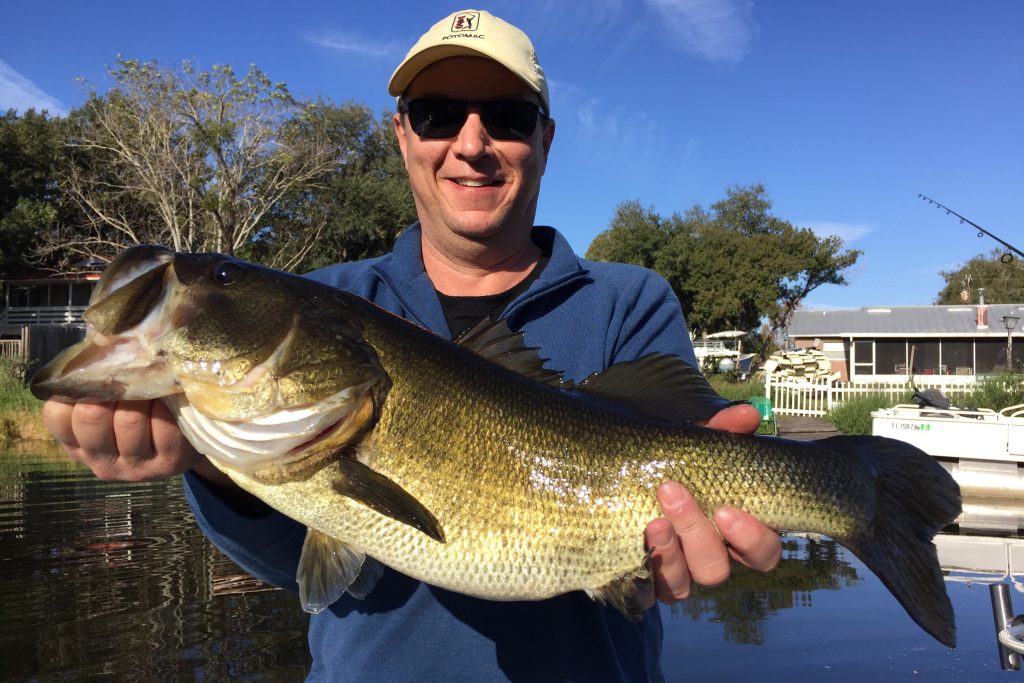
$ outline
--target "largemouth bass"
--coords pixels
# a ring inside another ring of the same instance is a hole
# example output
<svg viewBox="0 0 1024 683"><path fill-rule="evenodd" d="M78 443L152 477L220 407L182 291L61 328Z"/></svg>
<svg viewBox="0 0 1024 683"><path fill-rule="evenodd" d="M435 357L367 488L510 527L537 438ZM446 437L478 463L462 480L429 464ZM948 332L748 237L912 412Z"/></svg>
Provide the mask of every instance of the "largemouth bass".
<svg viewBox="0 0 1024 683"><path fill-rule="evenodd" d="M689 424L721 404L701 375L677 357L655 355L615 366L573 387L566 384L502 325L479 326L457 344L415 326L350 293L217 254L182 254L146 246L127 250L107 268L85 313L88 335L41 370L31 384L36 397L92 401L163 399L191 443L242 488L309 528L297 576L304 609L320 611L347 591L360 598L371 590L383 563L422 581L474 596L496 600L537 600L580 589L637 619L655 600L643 528L660 513L654 489L666 479L684 483L708 516L722 504L742 508L777 530L814 532L830 536L854 552L885 584L917 623L946 646L955 646L954 616L931 538L961 512L960 490L944 469L924 452L902 442L875 437L840 436L808 443L717 432Z"/></svg>

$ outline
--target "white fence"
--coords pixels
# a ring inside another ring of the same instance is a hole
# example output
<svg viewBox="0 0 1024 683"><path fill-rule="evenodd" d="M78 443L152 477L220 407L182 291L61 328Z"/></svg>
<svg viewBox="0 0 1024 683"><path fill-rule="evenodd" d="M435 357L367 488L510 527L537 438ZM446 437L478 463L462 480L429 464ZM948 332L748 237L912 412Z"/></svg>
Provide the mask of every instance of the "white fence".
<svg viewBox="0 0 1024 683"><path fill-rule="evenodd" d="M14 340L0 340L0 358L10 358L21 359L24 357L22 340L16 339Z"/></svg>
<svg viewBox="0 0 1024 683"><path fill-rule="evenodd" d="M28 348L29 331L27 327L22 327L19 339L6 339L0 340L0 358L11 358L19 360L27 360Z"/></svg>
<svg viewBox="0 0 1024 683"><path fill-rule="evenodd" d="M834 406L856 396L884 394L895 403L905 399L913 391L907 382L862 383L840 382L837 375L812 379L776 378L769 374L765 378L765 396L771 399L774 413L782 415L803 416L823 416ZM914 379L918 389L937 388L944 392L953 391L971 393L977 385L948 381L942 378L934 380Z"/></svg>

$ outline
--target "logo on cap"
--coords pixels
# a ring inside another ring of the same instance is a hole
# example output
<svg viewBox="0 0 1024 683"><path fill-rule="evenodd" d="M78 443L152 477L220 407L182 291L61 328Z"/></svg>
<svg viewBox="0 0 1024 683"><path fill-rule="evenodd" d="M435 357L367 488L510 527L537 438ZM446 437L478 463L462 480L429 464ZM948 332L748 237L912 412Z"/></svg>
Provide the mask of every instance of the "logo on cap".
<svg viewBox="0 0 1024 683"><path fill-rule="evenodd" d="M478 24L480 16L480 12L465 12L454 15L451 32L457 32L474 31L478 28Z"/></svg>

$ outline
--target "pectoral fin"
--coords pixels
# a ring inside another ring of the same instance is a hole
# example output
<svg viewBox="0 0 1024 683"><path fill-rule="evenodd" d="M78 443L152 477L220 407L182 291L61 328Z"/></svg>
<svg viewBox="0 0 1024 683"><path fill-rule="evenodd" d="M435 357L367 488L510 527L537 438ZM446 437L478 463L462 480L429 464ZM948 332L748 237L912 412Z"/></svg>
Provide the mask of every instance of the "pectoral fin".
<svg viewBox="0 0 1024 683"><path fill-rule="evenodd" d="M392 480L352 458L342 458L338 464L343 477L334 482L334 487L337 492L353 499L382 514L419 530L438 542L445 543L443 530L434 515L416 499Z"/></svg>
<svg viewBox="0 0 1024 683"><path fill-rule="evenodd" d="M639 621L646 610L654 606L656 599L654 582L649 557L643 566L611 581L598 589L587 591L591 598L610 604L626 617L635 622Z"/></svg>
<svg viewBox="0 0 1024 683"><path fill-rule="evenodd" d="M361 599L365 598L382 574L382 567L377 561L351 549L342 542L313 529L308 529L300 558L297 575L301 605L305 612L318 614L341 597L347 591L355 597Z"/></svg>

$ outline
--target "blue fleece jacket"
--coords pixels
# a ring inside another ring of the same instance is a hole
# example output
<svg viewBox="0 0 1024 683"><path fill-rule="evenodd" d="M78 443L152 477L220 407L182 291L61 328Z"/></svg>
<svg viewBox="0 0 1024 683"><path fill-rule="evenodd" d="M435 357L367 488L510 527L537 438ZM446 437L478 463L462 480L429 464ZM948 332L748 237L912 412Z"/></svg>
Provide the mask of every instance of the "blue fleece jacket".
<svg viewBox="0 0 1024 683"><path fill-rule="evenodd" d="M503 603L480 600L426 585L387 568L383 577L365 601L347 595L310 621L311 681L659 681L662 628L656 607L637 625L578 592L543 601ZM538 348L550 367L577 381L612 364L656 352L676 354L697 366L678 300L662 277L640 267L587 261L576 256L562 236L551 228L534 228L534 241L551 244L551 261L530 288L510 304L503 315L513 330L524 330L526 345ZM295 574L305 531L303 526L278 513L253 518L237 512L196 476L185 477L186 492L200 527L220 549L253 575L295 592ZM379 258L337 265L309 274L312 279L356 293L397 314L445 336L450 336L438 298L423 268L418 223L401 234L392 253Z"/></svg>

